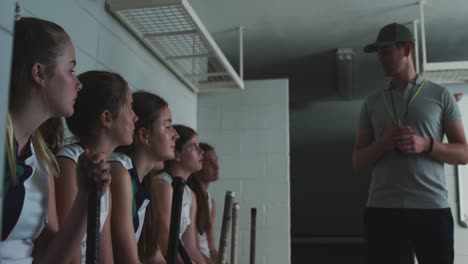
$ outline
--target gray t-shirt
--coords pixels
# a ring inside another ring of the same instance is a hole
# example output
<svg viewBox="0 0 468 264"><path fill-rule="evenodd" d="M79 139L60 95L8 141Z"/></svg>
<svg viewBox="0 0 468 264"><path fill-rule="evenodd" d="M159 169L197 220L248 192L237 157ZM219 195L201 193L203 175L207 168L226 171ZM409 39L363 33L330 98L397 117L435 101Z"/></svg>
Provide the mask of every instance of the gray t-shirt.
<svg viewBox="0 0 468 264"><path fill-rule="evenodd" d="M369 207L392 208L415 208L426 209L449 208L444 170L444 164L431 158L426 154L405 154L394 151L388 151L377 161L372 171L372 177L367 205ZM420 85L425 82L408 108L407 118L405 125L411 126L419 136L432 138L436 141L442 141L444 136L443 126L444 122L461 120L461 114L452 94L446 88L419 77L407 86L413 91L408 95L402 95L394 89L380 90L367 97L361 110L360 121L360 129L369 131L375 139L381 137L387 129L395 127L394 115L391 97L392 95L397 116L403 116L408 102L417 91Z"/></svg>

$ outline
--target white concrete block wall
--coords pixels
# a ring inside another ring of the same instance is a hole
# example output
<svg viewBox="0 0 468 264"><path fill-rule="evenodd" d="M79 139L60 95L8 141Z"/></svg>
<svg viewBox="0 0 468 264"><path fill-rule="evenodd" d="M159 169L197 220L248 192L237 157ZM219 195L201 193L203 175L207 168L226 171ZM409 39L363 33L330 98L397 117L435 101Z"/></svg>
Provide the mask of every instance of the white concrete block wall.
<svg viewBox="0 0 468 264"><path fill-rule="evenodd" d="M236 192L236 199L240 204L239 247L239 263L248 263L250 244L250 207L257 207L257 242L256 263L267 264L286 264L290 262L290 199L289 164L289 127L288 80L275 80L253 81L246 82L246 89L241 91L206 94L198 94L198 130L201 141L205 141L213 145L217 151L220 165L220 179L209 188L217 202L216 244L219 244L219 235L224 204L224 196L226 189Z"/></svg>
<svg viewBox="0 0 468 264"><path fill-rule="evenodd" d="M170 104L174 122L196 127L197 96L157 59L105 10L105 0L19 0L23 16L33 16L52 21L62 26L71 37L76 49L77 67L75 72L79 73L94 69L114 71L122 75L128 82L133 90L147 90L160 95Z"/></svg>
<svg viewBox="0 0 468 264"><path fill-rule="evenodd" d="M455 260L454 264L468 264L468 228L462 227L459 223L459 216L457 190L458 187L457 182L457 176L455 166L447 165L445 167L445 171L447 179L447 185L449 193L449 199L454 220L454 240ZM468 93L466 93L467 85L455 85L448 88L453 92L463 92L465 93L459 103L465 129L465 132L468 136ZM462 188L465 214L468 214L468 167L462 165L459 169L462 179Z"/></svg>
<svg viewBox="0 0 468 264"><path fill-rule="evenodd" d="M2 87L0 90L0 128L6 128L6 120L8 109L8 97L9 89L5 89L9 86L11 62L11 55L13 36L13 31L15 8L15 4L14 0L2 0L0 3L0 56L1 60L0 65L0 87ZM2 212L3 198L3 186L5 151L0 151L0 212ZM0 129L0 146L5 146L5 129ZM1 218L0 216L0 227L1 225Z"/></svg>

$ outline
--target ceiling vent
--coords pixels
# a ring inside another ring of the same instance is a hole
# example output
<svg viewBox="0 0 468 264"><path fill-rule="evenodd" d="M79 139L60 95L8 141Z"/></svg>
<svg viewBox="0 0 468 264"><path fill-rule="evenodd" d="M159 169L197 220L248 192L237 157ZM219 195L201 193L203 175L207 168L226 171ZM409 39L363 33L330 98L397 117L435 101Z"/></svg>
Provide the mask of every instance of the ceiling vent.
<svg viewBox="0 0 468 264"><path fill-rule="evenodd" d="M208 92L226 90L238 90L244 88L244 83L242 79L233 68L223 54L205 27L192 8L186 0L106 0L106 9L120 22L140 41L195 92ZM242 30L240 30L240 71L242 77Z"/></svg>
<svg viewBox="0 0 468 264"><path fill-rule="evenodd" d="M440 62L427 62L426 47L425 26L425 22L423 6L425 3L425 1L419 1L420 21L415 21L413 21L414 33L416 40L415 46L416 64L417 72L422 74L426 78L434 82L442 84L459 83L468 83L468 61ZM421 43L419 44L417 25L420 22L421 34ZM419 61L419 47L423 48L422 49L422 62ZM419 65L421 65L421 69L419 69Z"/></svg>

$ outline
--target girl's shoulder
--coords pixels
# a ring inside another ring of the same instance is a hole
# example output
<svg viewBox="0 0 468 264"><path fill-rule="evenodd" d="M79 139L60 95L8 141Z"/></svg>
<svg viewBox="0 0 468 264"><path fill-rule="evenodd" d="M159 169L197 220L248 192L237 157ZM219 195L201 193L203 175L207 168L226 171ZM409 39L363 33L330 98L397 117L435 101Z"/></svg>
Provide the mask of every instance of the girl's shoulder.
<svg viewBox="0 0 468 264"><path fill-rule="evenodd" d="M67 158L75 162L76 165L78 162L79 157L84 151L84 149L78 144L71 144L63 147L57 152L56 157L58 157Z"/></svg>
<svg viewBox="0 0 468 264"><path fill-rule="evenodd" d="M127 155L123 153L118 152L114 152L109 156L108 161L112 163L113 162L117 162L121 164L126 170L129 170L133 168L133 164L131 158Z"/></svg>

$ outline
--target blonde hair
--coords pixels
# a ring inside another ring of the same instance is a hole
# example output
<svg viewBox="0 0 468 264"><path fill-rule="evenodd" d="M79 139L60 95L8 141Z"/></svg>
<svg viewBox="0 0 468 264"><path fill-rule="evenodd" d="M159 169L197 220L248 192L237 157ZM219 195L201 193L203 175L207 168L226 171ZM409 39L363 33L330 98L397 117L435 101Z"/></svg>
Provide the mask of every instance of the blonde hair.
<svg viewBox="0 0 468 264"><path fill-rule="evenodd" d="M7 119L7 141L7 152L8 168L9 166L11 176L14 184L18 183L18 180L16 176L16 160L15 143L14 138L13 127L11 118L10 114L8 114Z"/></svg>
<svg viewBox="0 0 468 264"><path fill-rule="evenodd" d="M31 141L33 145L38 160L44 164L49 174L50 175L59 176L59 167L54 155L49 148L41 134L39 128L31 135ZM11 176L13 184L17 184L18 182L16 167L16 158L17 150L15 146L15 140L14 136L13 123L10 114L8 114L7 121L7 158Z"/></svg>
<svg viewBox="0 0 468 264"><path fill-rule="evenodd" d="M39 161L44 163L47 170L50 176L51 175L58 176L59 174L59 167L54 155L48 146L38 128L32 135L32 143L38 159Z"/></svg>
<svg viewBox="0 0 468 264"><path fill-rule="evenodd" d="M28 87L32 81L31 70L34 63L41 63L45 65L47 75L52 76L55 68L56 58L62 54L65 45L70 39L64 30L58 25L52 22L32 17L26 18L18 16L15 25L15 30L13 38L13 51L9 95L9 113L15 112L22 108L25 97L29 94ZM31 140L38 160L44 164L50 174L58 175L58 166L54 156L47 146L38 128L31 136ZM13 122L10 114L8 115L7 138L7 158L11 176L14 184L18 183L16 167L17 150L14 135ZM19 6L17 6L17 15L19 15Z"/></svg>
<svg viewBox="0 0 468 264"><path fill-rule="evenodd" d="M40 125L39 130L44 140L48 147L55 156L59 150L63 147L64 139L64 129L62 119L61 117L54 117L49 119Z"/></svg>

